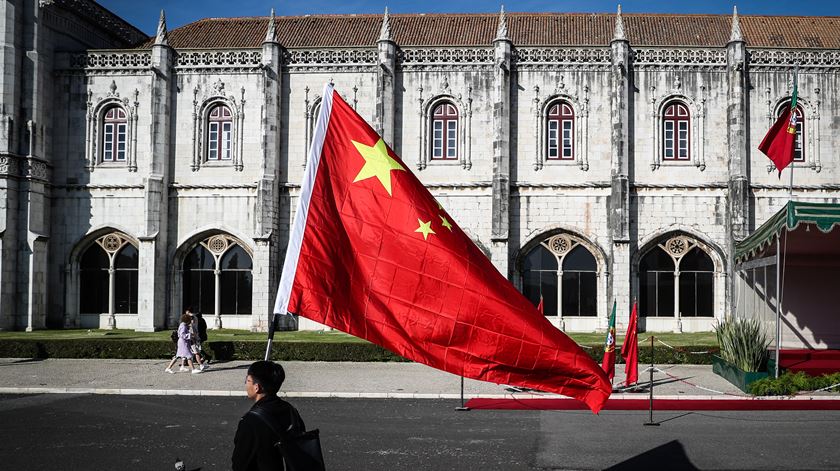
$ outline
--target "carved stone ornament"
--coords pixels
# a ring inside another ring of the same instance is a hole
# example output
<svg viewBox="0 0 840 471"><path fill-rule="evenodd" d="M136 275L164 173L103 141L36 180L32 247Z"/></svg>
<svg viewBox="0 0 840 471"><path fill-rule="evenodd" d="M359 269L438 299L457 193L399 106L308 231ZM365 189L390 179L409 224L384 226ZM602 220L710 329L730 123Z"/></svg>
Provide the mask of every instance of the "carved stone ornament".
<svg viewBox="0 0 840 471"><path fill-rule="evenodd" d="M123 234L116 232L114 232L96 239L96 243L101 246L103 250L111 256L115 254L124 246L129 242L128 238Z"/></svg>
<svg viewBox="0 0 840 471"><path fill-rule="evenodd" d="M244 167L243 160L243 136L245 100L245 88L241 88L239 101L233 94L225 95L225 83L218 78L212 85L212 89L201 94L200 84L193 89L193 134L192 138L193 152L193 160L191 164L191 171L198 171L203 165L232 165L236 171L242 171ZM230 109L232 122L231 147L231 159L222 161L207 161L208 134L207 129L210 111L217 105L225 106Z"/></svg>
<svg viewBox="0 0 840 471"><path fill-rule="evenodd" d="M228 248L230 244L229 240L226 236L220 235L212 236L202 243L209 251L215 255L220 255L224 253Z"/></svg>
<svg viewBox="0 0 840 471"><path fill-rule="evenodd" d="M680 258L686 254L691 247L691 243L687 238L680 236L674 237L668 240L665 245L666 250L672 257L676 258Z"/></svg>
<svg viewBox="0 0 840 471"><path fill-rule="evenodd" d="M569 252L573 248L574 244L573 240L567 235L562 234L551 237L547 242L547 246L549 250L553 253L558 256L562 256Z"/></svg>

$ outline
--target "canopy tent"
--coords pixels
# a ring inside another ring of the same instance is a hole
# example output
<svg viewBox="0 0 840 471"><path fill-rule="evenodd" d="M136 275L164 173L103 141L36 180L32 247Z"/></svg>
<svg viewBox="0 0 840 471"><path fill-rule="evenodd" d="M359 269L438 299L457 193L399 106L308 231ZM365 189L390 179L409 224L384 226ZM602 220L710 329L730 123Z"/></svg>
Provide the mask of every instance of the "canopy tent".
<svg viewBox="0 0 840 471"><path fill-rule="evenodd" d="M779 352L782 348L819 350L840 348L840 305L834 296L840 289L840 230L834 230L840 223L840 204L789 201L779 211L748 237L737 244L735 249L736 277L734 282L735 316L760 319L773 340L777 369L779 362Z"/></svg>

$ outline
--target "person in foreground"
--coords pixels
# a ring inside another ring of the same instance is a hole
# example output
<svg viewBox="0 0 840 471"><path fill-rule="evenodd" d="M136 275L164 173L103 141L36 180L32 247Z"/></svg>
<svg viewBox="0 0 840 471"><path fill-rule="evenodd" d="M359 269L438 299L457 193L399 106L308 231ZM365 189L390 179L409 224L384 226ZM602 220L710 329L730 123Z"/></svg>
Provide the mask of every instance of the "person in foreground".
<svg viewBox="0 0 840 471"><path fill-rule="evenodd" d="M283 457L274 445L278 440L278 436L271 428L279 433L295 435L305 432L305 425L297 410L290 404L276 396L285 378L285 373L281 365L268 361L257 361L250 366L246 374L245 386L247 397L255 403L248 412L240 419L234 440L234 449L232 457L232 469L236 471L257 470L284 470ZM258 416L257 412L271 422L271 426Z"/></svg>

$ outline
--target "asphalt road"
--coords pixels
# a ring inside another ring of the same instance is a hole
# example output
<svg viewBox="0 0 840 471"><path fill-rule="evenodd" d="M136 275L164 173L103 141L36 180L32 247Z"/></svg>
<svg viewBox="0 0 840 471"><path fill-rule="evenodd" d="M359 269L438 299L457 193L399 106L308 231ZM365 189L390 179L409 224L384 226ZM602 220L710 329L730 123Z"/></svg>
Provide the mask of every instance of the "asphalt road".
<svg viewBox="0 0 840 471"><path fill-rule="evenodd" d="M654 414L659 427L646 427L647 412L604 411L599 417L583 411L455 411L456 401L438 400L294 399L309 428L319 428L329 470L444 470L629 469L840 469L840 411L775 412L664 412ZM218 397L56 395L0 395L0 470L90 470L107 469L172 470L176 456L184 459L188 470L227 469L237 420L250 406L245 398Z"/></svg>

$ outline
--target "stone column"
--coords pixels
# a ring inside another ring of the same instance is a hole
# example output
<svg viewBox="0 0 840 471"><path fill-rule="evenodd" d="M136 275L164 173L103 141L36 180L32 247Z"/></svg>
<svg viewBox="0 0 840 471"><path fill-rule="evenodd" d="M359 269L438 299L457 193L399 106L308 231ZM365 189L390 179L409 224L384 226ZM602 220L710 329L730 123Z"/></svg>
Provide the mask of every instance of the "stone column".
<svg viewBox="0 0 840 471"><path fill-rule="evenodd" d="M492 225L491 238L493 250L493 262L502 274L510 278L509 258L510 200L510 159L511 67L512 63L511 59L513 46L508 36L505 16L503 9L500 15L499 26L494 45L493 118L493 165L492 188Z"/></svg>
<svg viewBox="0 0 840 471"><path fill-rule="evenodd" d="M747 130L746 118L748 109L747 68L747 57L746 44L742 36L736 8L733 15L731 37L727 46L727 114L728 186L728 208L729 214L727 219L726 270L727 278L733 281L735 243L745 238L749 233L751 216L749 206L750 190L748 153L746 136ZM727 306L733 313L735 300L731 294L733 291L732 286L727 286Z"/></svg>
<svg viewBox="0 0 840 471"><path fill-rule="evenodd" d="M624 34L624 27L619 6L614 37L611 43L611 88L611 192L608 204L608 219L610 231L611 267L612 276L608 278L607 298L615 300L622 315L630 301L630 185L629 176L630 160L629 145L631 137L629 133L631 97L632 86L631 81L630 45ZM608 329L610 312L604 312L599 318L599 328Z"/></svg>
<svg viewBox="0 0 840 471"><path fill-rule="evenodd" d="M257 243L253 249L252 268L252 312L251 327L255 330L265 330L272 313L279 277L279 272L283 262L280 256L283 248L279 236L278 218L279 208L279 159L281 142L280 135L281 124L282 74L281 48L275 38L274 10L272 14L265 40L262 45L262 99L264 112L261 124L262 147L262 168L257 185L257 197L253 210L256 215L253 240Z"/></svg>
<svg viewBox="0 0 840 471"><path fill-rule="evenodd" d="M374 128L383 138L388 146L393 148L395 144L396 87L395 86L397 61L397 46L391 36L388 12L386 8L379 40L377 41L378 55L376 106L374 121Z"/></svg>
<svg viewBox="0 0 840 471"><path fill-rule="evenodd" d="M172 115L176 90L174 70L174 52L168 44L164 15L161 11L157 38L151 52L151 92L150 161L146 171L148 177L144 179L144 212L145 218L139 253L138 308L137 331L152 331L166 327L168 294L171 283L168 277L171 260L168 248L168 186L170 182L169 165L170 160Z"/></svg>

